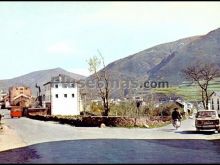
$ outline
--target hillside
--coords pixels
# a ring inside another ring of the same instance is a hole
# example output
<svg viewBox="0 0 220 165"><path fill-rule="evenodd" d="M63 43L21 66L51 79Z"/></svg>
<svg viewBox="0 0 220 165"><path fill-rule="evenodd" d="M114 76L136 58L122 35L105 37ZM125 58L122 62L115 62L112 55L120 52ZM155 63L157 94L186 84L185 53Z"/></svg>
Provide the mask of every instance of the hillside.
<svg viewBox="0 0 220 165"><path fill-rule="evenodd" d="M124 58L111 63L107 66L107 70L114 73L125 75L138 78L143 77L148 77L153 73L157 71L164 66L167 65L170 60L174 57L174 53L186 45L199 38L199 36L195 36L197 37L193 37L182 39L177 41L159 45L142 51Z"/></svg>
<svg viewBox="0 0 220 165"><path fill-rule="evenodd" d="M35 88L35 85L36 83L41 86L45 83L49 81L50 81L51 77L56 76L59 74L64 74L69 76L75 79L82 79L86 77L73 73L69 72L61 68L54 68L56 69L43 70L32 72L25 75L24 75L10 79L2 80L0 80L0 89L7 90L8 90L9 87L15 85L25 85L29 87L31 87L32 90L34 95L36 95L37 88Z"/></svg>
<svg viewBox="0 0 220 165"><path fill-rule="evenodd" d="M220 29L219 29L212 31L206 35L202 36L201 36L195 40L189 43L177 51L175 53L175 57L174 57L165 65L164 65L160 68L154 72L150 72L151 76L151 78L158 79L165 79L170 82L174 84L180 84L183 80L184 82L184 78L181 74L181 70L183 69L190 64L193 64L199 61L207 62L210 63L214 63L220 66Z"/></svg>
<svg viewBox="0 0 220 165"><path fill-rule="evenodd" d="M106 66L107 71L111 73L111 74L114 79L121 80L129 79L132 80L146 80L163 81L167 81L171 85L178 85L182 83L185 79L181 74L181 70L185 68L189 65L197 62L198 61L208 62L218 64L220 67L220 28L210 32L205 35L195 36L182 39L176 41L158 45L129 56L118 60L113 62ZM115 91L114 96L116 96L119 94Z"/></svg>
<svg viewBox="0 0 220 165"><path fill-rule="evenodd" d="M115 61L111 63L106 66L106 70L110 73L114 80L134 80L138 81L153 80L158 82L161 81L167 81L169 84L169 86L176 85L180 85L185 79L181 74L181 70L185 68L189 65L199 61L214 63L220 66L220 28L208 33L204 35L196 36L180 39L176 41L162 44L158 45L129 56ZM0 80L0 88L6 90L11 86L16 85L25 85L31 87L34 93L36 93L35 83L36 83L42 86L45 82L49 81L52 76L57 76L59 73L68 75L76 79L86 78L85 77L66 71L61 68L56 68L54 69L37 71L21 76L11 79L4 80ZM123 89L118 90L114 90L113 96L117 97L123 93ZM92 78L90 76L88 79Z"/></svg>
<svg viewBox="0 0 220 165"><path fill-rule="evenodd" d="M214 30L205 35L186 38L178 40L173 42L162 44L156 46L142 51L111 63L106 67L109 71L113 73L117 73L120 79L120 75L125 75L129 77L133 77L139 79L145 77L147 78L160 80L164 79L168 80L173 84L178 84L182 82L184 78L180 76L180 71L188 65L196 61L206 61L215 63L220 64L220 28L215 30Z"/></svg>

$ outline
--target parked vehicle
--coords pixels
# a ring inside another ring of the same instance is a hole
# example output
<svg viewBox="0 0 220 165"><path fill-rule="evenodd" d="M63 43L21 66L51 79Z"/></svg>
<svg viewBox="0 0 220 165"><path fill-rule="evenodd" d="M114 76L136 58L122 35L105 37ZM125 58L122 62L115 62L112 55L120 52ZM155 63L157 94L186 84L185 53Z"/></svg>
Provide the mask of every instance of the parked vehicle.
<svg viewBox="0 0 220 165"><path fill-rule="evenodd" d="M22 117L22 113L23 109L21 106L12 106L10 112L10 114L11 118L18 117L18 118Z"/></svg>
<svg viewBox="0 0 220 165"><path fill-rule="evenodd" d="M210 130L215 129L213 130L219 131L220 125L220 120L218 116L218 114L216 110L201 110L196 113L195 124L195 126L197 131L204 130Z"/></svg>

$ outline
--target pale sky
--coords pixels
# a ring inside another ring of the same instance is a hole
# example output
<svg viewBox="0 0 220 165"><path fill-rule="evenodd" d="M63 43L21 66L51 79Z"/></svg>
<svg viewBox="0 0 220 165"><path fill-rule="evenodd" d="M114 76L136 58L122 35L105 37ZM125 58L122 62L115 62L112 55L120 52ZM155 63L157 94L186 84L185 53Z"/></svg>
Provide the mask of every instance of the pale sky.
<svg viewBox="0 0 220 165"><path fill-rule="evenodd" d="M94 2L42 2L0 2L0 50L1 64L0 79L13 78L34 71L53 68L60 67L68 71L84 75L89 75L87 60L94 55L98 55L97 48L101 51L107 65L116 60L133 54L156 45L196 35L202 35L206 34L210 31L220 27L220 2L136 2Z"/></svg>

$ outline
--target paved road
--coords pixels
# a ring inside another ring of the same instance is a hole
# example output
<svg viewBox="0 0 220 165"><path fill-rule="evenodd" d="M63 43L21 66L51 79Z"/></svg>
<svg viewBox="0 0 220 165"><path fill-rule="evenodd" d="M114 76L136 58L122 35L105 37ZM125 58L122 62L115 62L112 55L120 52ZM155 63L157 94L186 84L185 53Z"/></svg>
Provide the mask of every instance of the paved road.
<svg viewBox="0 0 220 165"><path fill-rule="evenodd" d="M220 139L220 134L218 134L208 131L197 133L194 127L194 120L190 119L183 122L179 130L174 130L171 125L161 128L154 129L138 128L93 128L73 127L68 125L64 125L53 122L46 122L28 119L29 118L11 119L6 117L4 120L5 124L17 132L18 136L22 138L27 147L20 148L6 151L0 153L0 162L3 163L220 163L220 141L215 139Z"/></svg>
<svg viewBox="0 0 220 165"><path fill-rule="evenodd" d="M5 151L0 153L0 162L3 163L220 163L220 141L194 140L142 140L120 139L94 139L92 140L75 140L54 142L42 143L33 145L23 148L16 149L9 151Z"/></svg>

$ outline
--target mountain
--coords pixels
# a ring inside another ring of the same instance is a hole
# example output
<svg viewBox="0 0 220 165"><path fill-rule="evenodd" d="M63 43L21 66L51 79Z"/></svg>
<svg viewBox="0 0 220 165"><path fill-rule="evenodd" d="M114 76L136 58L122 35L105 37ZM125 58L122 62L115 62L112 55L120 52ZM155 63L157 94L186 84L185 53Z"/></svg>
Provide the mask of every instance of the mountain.
<svg viewBox="0 0 220 165"><path fill-rule="evenodd" d="M24 75L10 79L2 80L0 80L0 89L6 90L7 91L9 87L17 85L24 85L29 87L32 89L33 95L36 95L37 90L36 86L35 88L36 83L42 87L44 83L45 83L51 80L51 77L56 76L60 74L64 74L69 76L77 80L82 79L86 78L85 77L81 75L69 72L61 68L54 68L56 69L43 70L32 72L25 75Z"/></svg>
<svg viewBox="0 0 220 165"><path fill-rule="evenodd" d="M161 44L139 52L124 58L115 61L107 65L105 69L109 72L112 77L116 80L122 81L123 80L134 80L139 82L149 80L153 80L157 82L165 81L168 82L169 86L174 85L178 85L182 83L185 79L181 72L181 70L192 64L196 63L197 61L214 63L220 66L220 28L219 28L204 35L194 36L177 40L177 41ZM120 95L118 91L114 91L112 96L116 97ZM88 79L92 77L90 76Z"/></svg>
<svg viewBox="0 0 220 165"><path fill-rule="evenodd" d="M113 62L106 66L106 70L113 74L115 78L121 79L121 76L136 80L147 79L158 81L165 80L172 84L180 84L185 79L181 74L181 70L190 64L199 61L210 62L218 64L220 67L220 28L215 30L214 30L205 35L195 36L182 39L176 41L158 45L148 49L142 51L119 60Z"/></svg>
<svg viewBox="0 0 220 165"><path fill-rule="evenodd" d="M214 63L220 66L220 28L219 28L204 35L190 37L177 40L177 41L161 44L142 51L124 58L117 60L107 65L105 69L110 73L114 80L134 80L138 81L153 80L157 82L162 81L167 81L171 85L177 85L182 83L185 79L181 74L181 70L185 68L189 65L198 61L201 61ZM72 73L66 71L61 68L56 68L54 69L37 71L21 76L12 79L4 80L0 80L0 88L7 90L10 86L17 85L25 85L31 87L34 94L36 91L35 84L41 85L49 81L52 76L56 76L59 74L65 74L70 76L76 79L81 79L86 77ZM118 89L114 91L114 96L119 96L122 91ZM91 76L86 79L93 78Z"/></svg>

